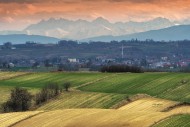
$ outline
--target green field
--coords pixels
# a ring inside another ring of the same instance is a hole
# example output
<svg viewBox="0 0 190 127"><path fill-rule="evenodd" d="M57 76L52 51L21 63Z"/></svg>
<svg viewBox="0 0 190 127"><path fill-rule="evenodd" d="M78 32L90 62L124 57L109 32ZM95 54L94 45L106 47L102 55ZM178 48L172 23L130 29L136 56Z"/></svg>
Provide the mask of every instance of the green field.
<svg viewBox="0 0 190 127"><path fill-rule="evenodd" d="M116 93L132 95L137 94L147 94L155 97L168 99L176 101L179 101L184 102L182 101L190 102L190 75L186 73L149 73L135 74L128 73L124 74L120 74L114 77L110 78L94 83L93 84L81 87L79 89L83 91L99 92L108 93Z"/></svg>
<svg viewBox="0 0 190 127"><path fill-rule="evenodd" d="M71 86L76 86L96 80L102 78L106 76L112 75L112 74L94 73L57 73L53 72L51 73L35 73L28 75L18 77L9 79L7 80L0 81L0 86L12 86L10 87L18 86L23 87L36 88L40 88L49 83L55 83L62 84L66 82L69 82L73 85Z"/></svg>
<svg viewBox="0 0 190 127"><path fill-rule="evenodd" d="M154 127L190 127L190 115L186 114L187 115L177 115L167 119L153 126Z"/></svg>
<svg viewBox="0 0 190 127"><path fill-rule="evenodd" d="M36 73L26 74L11 72L4 72L0 74L0 87L2 88L0 91L6 95L4 88L12 88L16 86L25 87L29 89L38 89L49 83L54 82L59 84L63 84L65 82L71 82L72 86L82 91L93 92L120 94L132 95L139 94L147 94L155 97L167 99L177 101L184 102L190 102L190 75L187 73L130 73L117 74L103 73L73 73L75 72L69 73L54 73L56 72L48 73Z"/></svg>
<svg viewBox="0 0 190 127"><path fill-rule="evenodd" d="M127 98L127 96L123 94L114 94L100 93L84 92L76 91L73 91L69 92L65 92L60 96L57 98L38 108L37 110L55 110L66 109L83 108L99 108L103 109L110 108L114 105L116 105L121 101Z"/></svg>
<svg viewBox="0 0 190 127"><path fill-rule="evenodd" d="M0 72L0 96L0 104L1 104L7 100L9 98L11 89L17 86L22 87L23 87L29 90L29 92L33 93L33 94L37 93L40 89L40 88L49 83L55 83L62 84L66 82L70 82L72 85L72 87L74 87L82 85L88 83L95 82L113 75L115 74L92 73L57 73L53 72L49 73L34 73L14 72ZM114 102L118 102L115 100L116 98L120 101L122 98L122 96L106 95L107 97L109 96L110 98L113 97L114 99L109 102L107 101L106 100L107 104L106 104L102 102L102 106L101 104L98 104L95 106L96 100L97 102L98 98L94 100L91 98L92 100L88 101L95 104L94 105L92 103L91 107L96 107L103 108L107 107L107 108L115 104ZM65 96L65 93L64 95L60 97L68 97L68 96L72 99L78 95L74 94L73 96L69 94L70 95ZM96 96L97 97L104 97L105 95L101 93ZM81 94L81 99L84 98L85 95L88 95L85 93L83 94ZM87 105L87 103L84 104L79 105L82 107L86 107L83 105ZM61 108L66 108L68 107L63 104L62 106L64 106ZM76 105L74 104L70 106L72 107L76 107ZM70 101L74 101L77 99L73 100ZM94 94L93 94L94 96L96 95ZM89 105L88 105L89 107L91 106ZM101 100L100 98L99 101Z"/></svg>

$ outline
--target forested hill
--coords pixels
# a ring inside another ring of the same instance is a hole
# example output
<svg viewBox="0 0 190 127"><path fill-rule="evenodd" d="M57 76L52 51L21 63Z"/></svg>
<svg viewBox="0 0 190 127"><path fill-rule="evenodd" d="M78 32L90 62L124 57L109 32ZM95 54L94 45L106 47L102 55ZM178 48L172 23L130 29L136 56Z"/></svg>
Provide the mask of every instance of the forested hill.
<svg viewBox="0 0 190 127"><path fill-rule="evenodd" d="M121 56L121 50L123 45L124 57L127 58L132 58L134 59L143 58L147 56L150 57L158 57L167 56L171 58L176 57L174 58L179 57L179 59L184 58L188 58L190 53L189 46L190 48L190 41L186 41L166 42L156 42L152 40L140 41L136 40L132 40L130 41L120 41L122 42L113 41L109 43L105 42L80 43L73 41L61 41L57 44L40 44L32 43L13 45L4 45L0 46L0 51L1 57L5 57L28 58L44 58L49 57L47 58L62 57L87 58L89 58L103 56L109 58L120 58Z"/></svg>

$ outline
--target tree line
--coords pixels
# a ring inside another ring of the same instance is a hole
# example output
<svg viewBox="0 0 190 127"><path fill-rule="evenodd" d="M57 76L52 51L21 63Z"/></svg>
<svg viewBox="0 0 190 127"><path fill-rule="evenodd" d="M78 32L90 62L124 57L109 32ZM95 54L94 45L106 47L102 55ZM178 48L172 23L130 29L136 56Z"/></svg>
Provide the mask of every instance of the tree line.
<svg viewBox="0 0 190 127"><path fill-rule="evenodd" d="M111 65L109 66L103 66L100 71L104 73L107 72L113 73L118 72L119 73L126 72L139 73L143 73L143 69L139 67L134 66L122 65Z"/></svg>
<svg viewBox="0 0 190 127"><path fill-rule="evenodd" d="M40 92L35 95L32 95L28 90L23 88L17 87L12 90L11 89L10 98L4 103L3 103L1 107L2 107L3 112L14 112L25 111L29 110L33 107L35 106L35 107L40 105L48 101L49 100L54 98L60 95L64 90L68 92L70 87L71 87L71 83L67 82L69 83L64 83L63 85L59 85L55 83L51 83L46 85L42 88ZM33 103L34 101L34 105Z"/></svg>

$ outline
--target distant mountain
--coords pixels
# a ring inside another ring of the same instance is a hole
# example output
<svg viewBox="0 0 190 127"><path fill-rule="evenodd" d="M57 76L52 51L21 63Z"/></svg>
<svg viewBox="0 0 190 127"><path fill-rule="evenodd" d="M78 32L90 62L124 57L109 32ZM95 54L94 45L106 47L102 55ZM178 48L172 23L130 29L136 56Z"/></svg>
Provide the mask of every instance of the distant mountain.
<svg viewBox="0 0 190 127"><path fill-rule="evenodd" d="M22 44L27 42L28 41L32 41L42 43L47 43L45 44L50 43L55 43L59 41L59 39L51 37L42 36L36 35L32 35L18 34L14 34L12 35L0 35L0 44L2 44L6 42L12 42L14 44Z"/></svg>
<svg viewBox="0 0 190 127"><path fill-rule="evenodd" d="M111 23L107 20L101 17L99 17L91 22L84 20L78 20L74 21L65 19L56 19L52 18L48 20L43 20L36 24L31 25L26 28L23 32L28 34L29 35L31 34L36 35L49 36L59 38L66 38L70 39L77 40L99 36L103 36L108 35L117 36L129 34L146 31L159 29L169 27L175 25L167 19L163 18L157 18L153 20L145 22L130 22L122 23L124 22Z"/></svg>
<svg viewBox="0 0 190 127"><path fill-rule="evenodd" d="M23 31L0 31L0 35L4 35L17 34L27 34Z"/></svg>
<svg viewBox="0 0 190 127"><path fill-rule="evenodd" d="M114 40L120 41L123 40L127 40L136 39L141 40L152 39L156 41L160 41L164 40L165 41L185 40L185 39L190 40L190 25L177 25L179 26L175 26L158 30L153 30L146 32L137 33L128 35L116 36L102 36L91 38L85 39L80 41L103 41L108 42Z"/></svg>

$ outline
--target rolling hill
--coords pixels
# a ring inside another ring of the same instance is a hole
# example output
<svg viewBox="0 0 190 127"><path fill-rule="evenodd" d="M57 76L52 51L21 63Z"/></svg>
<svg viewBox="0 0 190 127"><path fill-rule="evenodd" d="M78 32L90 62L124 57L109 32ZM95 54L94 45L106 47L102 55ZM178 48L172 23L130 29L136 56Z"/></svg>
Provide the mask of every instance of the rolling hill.
<svg viewBox="0 0 190 127"><path fill-rule="evenodd" d="M146 99L138 100L129 104L125 106L120 109L69 109L49 111L36 111L32 112L16 113L0 114L0 118L4 119L0 119L1 123L1 127L9 126L16 127L24 127L30 125L30 127L42 127L40 126L49 127L77 127L114 127L148 127L152 125L166 119L176 115L190 113L190 106L186 107L182 106L181 107L172 109L171 111L165 112L160 111L160 107L162 107L162 106L166 108L176 103L166 100L161 100L152 98L148 98ZM146 110L143 110L139 107L142 103L145 107L147 106ZM176 121L176 123L181 123L177 125L184 125L185 123L184 124ZM187 115L187 117L185 116L186 122L188 117Z"/></svg>
<svg viewBox="0 0 190 127"><path fill-rule="evenodd" d="M48 73L30 73L0 72L0 94L6 96L0 96L1 103L7 99L11 89L17 86L27 88L33 94L40 91L38 90L49 82L56 82L59 84L66 82L71 82L73 85L70 92L64 92L59 96L49 101L38 107L32 108L35 111L0 114L0 127L24 127L29 125L32 127L42 127L40 126L49 127L57 126L64 127L113 127L117 126L122 127L137 127L164 126L169 127L175 124L181 126L187 126L189 125L188 121L190 112L190 106L183 103L184 102L189 102L190 92L189 93L190 76L186 73L142 73L138 74L128 73L115 74L105 73L88 73L84 72L78 73L58 73L54 72Z"/></svg>
<svg viewBox="0 0 190 127"><path fill-rule="evenodd" d="M168 41L185 40L190 40L189 31L190 33L190 25L181 25L177 26L174 26L167 28L157 30L153 30L145 32L137 33L128 35L116 36L103 36L91 38L85 39L81 41L100 41L109 42L113 40L121 41L123 40L127 40L136 39L141 40L152 39L156 41L163 41L161 40Z"/></svg>
<svg viewBox="0 0 190 127"><path fill-rule="evenodd" d="M190 102L190 93L189 91L190 77L188 74L182 73L152 73L136 74L132 74L128 73L130 74L124 74L118 75L114 77L105 79L95 83L90 84L90 85L79 87L80 90L85 91L97 92L108 93L116 93L133 95L138 94L147 94L152 96L171 100L183 102Z"/></svg>
<svg viewBox="0 0 190 127"><path fill-rule="evenodd" d="M0 45L1 45L6 42L12 42L14 44L23 44L27 42L27 41L34 42L38 42L43 44L44 42L44 44L53 43L55 44L56 43L60 40L59 39L52 37L42 36L38 35L34 35L18 34L12 34L10 35L0 35Z"/></svg>

